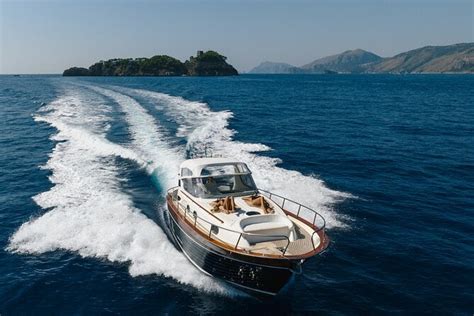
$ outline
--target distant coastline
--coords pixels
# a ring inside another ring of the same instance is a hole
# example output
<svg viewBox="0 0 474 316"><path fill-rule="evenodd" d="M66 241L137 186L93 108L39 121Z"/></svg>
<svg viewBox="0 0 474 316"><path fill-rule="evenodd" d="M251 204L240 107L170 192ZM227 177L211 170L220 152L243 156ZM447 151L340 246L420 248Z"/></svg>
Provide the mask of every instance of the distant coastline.
<svg viewBox="0 0 474 316"><path fill-rule="evenodd" d="M427 46L398 54L392 57L384 58L373 53L361 49L349 50L342 53L317 59L310 63L298 67L290 64L278 62L264 62L259 65L248 72L250 74L335 74L340 73L373 74L385 73L394 74L437 74L441 73L448 74L474 74L474 43L462 43L444 46Z"/></svg>
<svg viewBox="0 0 474 316"><path fill-rule="evenodd" d="M196 57L192 56L184 63L177 59L166 55L157 55L150 58L118 58L105 61L100 61L92 65L88 68L76 67L72 67L63 71L63 76L233 76L238 75L237 70L231 65L226 62L226 57L214 51L198 51Z"/></svg>

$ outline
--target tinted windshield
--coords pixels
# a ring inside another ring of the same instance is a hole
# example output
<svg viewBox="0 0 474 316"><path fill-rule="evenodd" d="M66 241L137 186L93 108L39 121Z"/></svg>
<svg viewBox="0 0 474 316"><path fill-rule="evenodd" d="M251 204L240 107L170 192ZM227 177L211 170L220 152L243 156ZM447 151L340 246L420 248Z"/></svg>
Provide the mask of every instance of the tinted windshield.
<svg viewBox="0 0 474 316"><path fill-rule="evenodd" d="M243 163L234 163L232 164L209 165L208 165L201 170L201 176L219 176L232 174L243 173L250 173L250 172L247 166Z"/></svg>
<svg viewBox="0 0 474 316"><path fill-rule="evenodd" d="M199 178L192 178L182 179L183 183L184 189L194 196L202 198L215 198L230 195L242 195L249 194L257 190L254 182L250 174L244 174L242 175L233 175L215 176Z"/></svg>

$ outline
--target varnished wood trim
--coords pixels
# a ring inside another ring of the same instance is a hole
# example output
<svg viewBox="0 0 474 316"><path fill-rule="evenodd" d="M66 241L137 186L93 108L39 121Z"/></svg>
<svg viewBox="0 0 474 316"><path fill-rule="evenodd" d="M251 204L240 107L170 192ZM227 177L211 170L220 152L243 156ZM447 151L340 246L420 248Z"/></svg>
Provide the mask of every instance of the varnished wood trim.
<svg viewBox="0 0 474 316"><path fill-rule="evenodd" d="M290 270L292 261L281 258L277 258L281 260L276 260L272 258L260 257L249 257L257 260L242 259L240 255L238 256L229 252L223 253L209 247L190 235L195 232L190 230L185 226L178 224L178 222L184 220L180 217L175 219L172 214L172 220L178 227L177 229L181 230L189 239L199 247L201 247L207 251L219 256L244 263L249 264L260 266L268 268ZM182 242L180 238L176 238L179 245L182 249ZM265 262L265 260L270 260L271 264ZM218 249L223 250L222 248L218 247Z"/></svg>
<svg viewBox="0 0 474 316"><path fill-rule="evenodd" d="M247 252L237 249L235 249L233 245L228 244L215 239L209 238L209 236L194 226L187 220L180 213L176 206L174 204L172 198L170 194L168 194L167 197L168 208L170 212L172 212L173 217L185 224L188 229L197 234L206 241L214 245L231 253L235 253L243 256L259 258L278 259L283 260L287 259L292 260L306 259L315 255L324 250L327 246L329 241L325 235L323 230L317 232L320 239L320 243L317 248L307 253L301 255L291 256L287 256L264 254L256 254L251 252ZM295 215L285 211L285 213L291 215L306 224L312 227L316 227L310 223L306 221L296 217Z"/></svg>

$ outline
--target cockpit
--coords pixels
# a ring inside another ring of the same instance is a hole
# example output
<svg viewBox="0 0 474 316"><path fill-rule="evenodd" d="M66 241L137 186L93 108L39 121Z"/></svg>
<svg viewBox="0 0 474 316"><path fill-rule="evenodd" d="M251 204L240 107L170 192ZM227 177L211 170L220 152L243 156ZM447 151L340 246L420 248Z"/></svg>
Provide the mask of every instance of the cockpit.
<svg viewBox="0 0 474 316"><path fill-rule="evenodd" d="M199 168L193 168L182 167L180 173L180 179L183 189L195 197L209 199L218 198L226 196L240 196L253 194L257 189L248 167L243 163L227 163L225 164L205 165Z"/></svg>

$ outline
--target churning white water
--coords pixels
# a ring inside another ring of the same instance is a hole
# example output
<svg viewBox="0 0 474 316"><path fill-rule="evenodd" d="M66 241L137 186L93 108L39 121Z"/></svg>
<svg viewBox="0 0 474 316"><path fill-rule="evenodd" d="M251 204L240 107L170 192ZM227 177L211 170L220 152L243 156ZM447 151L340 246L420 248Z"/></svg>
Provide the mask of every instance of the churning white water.
<svg viewBox="0 0 474 316"><path fill-rule="evenodd" d="M339 227L344 226L332 208L334 204L350 195L327 188L321 179L278 167L279 160L256 154L271 149L263 144L244 143L233 140L235 132L228 127L232 113L228 111L214 112L206 104L151 91L118 87L103 87L86 85L71 84L63 88L63 94L54 101L40 109L34 120L48 123L58 131L51 138L57 142L44 168L51 170L50 180L54 185L51 189L34 197L36 203L47 211L42 215L23 224L10 239L8 250L20 253L41 253L60 249L76 252L85 257L100 257L115 262L128 262L131 275L157 274L171 277L180 282L209 291L228 293L228 289L195 269L187 260L168 240L161 228L133 205L132 198L122 191L115 157L120 157L134 161L151 175L155 176L164 188L175 185L179 165L186 157L186 152L200 154L210 149L214 154L236 158L248 164L259 187L287 196L316 209L326 218L329 227ZM131 139L129 144L119 145L107 140L106 135L113 121L115 107L111 106L111 102L124 113ZM176 135L172 135L137 101L136 97L145 98L154 104L157 110L172 118L178 126ZM186 146L176 146L174 138L186 139Z"/></svg>

